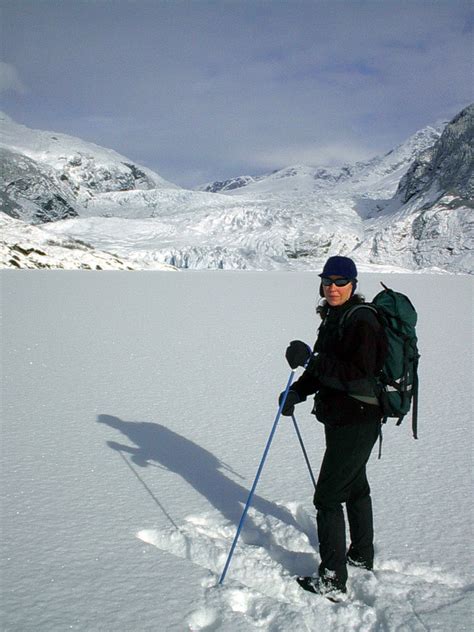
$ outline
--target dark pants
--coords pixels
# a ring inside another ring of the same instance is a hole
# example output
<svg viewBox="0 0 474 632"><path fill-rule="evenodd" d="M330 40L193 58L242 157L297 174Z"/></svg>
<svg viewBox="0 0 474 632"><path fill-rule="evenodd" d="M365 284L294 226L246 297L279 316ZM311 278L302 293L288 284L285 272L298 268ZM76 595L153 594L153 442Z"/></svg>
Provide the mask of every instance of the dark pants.
<svg viewBox="0 0 474 632"><path fill-rule="evenodd" d="M319 575L323 581L329 583L337 588L344 588L347 580L345 523L342 503L346 503L351 542L349 551L352 558L367 568L371 568L373 563L373 522L370 489L366 474L366 465L378 436L380 423L372 421L364 423L333 428L325 426L326 448L320 471L314 498L314 504L317 510L317 522L321 561L319 569Z"/></svg>

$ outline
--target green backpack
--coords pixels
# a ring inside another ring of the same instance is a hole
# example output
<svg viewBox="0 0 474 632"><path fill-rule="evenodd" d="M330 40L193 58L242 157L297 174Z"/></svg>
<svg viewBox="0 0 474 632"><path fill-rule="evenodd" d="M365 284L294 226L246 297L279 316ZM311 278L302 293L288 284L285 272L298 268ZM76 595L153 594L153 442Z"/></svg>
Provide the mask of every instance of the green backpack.
<svg viewBox="0 0 474 632"><path fill-rule="evenodd" d="M389 418L398 418L397 425L399 425L412 406L412 429L414 438L417 439L418 379L418 363L419 357L416 332L417 312L408 297L387 287L382 283L384 289L376 295L371 303L364 303L356 305L347 311L341 321L341 328L346 321L357 309L368 308L375 312L385 332L388 350L382 369L377 377L377 393L384 416L383 423Z"/></svg>

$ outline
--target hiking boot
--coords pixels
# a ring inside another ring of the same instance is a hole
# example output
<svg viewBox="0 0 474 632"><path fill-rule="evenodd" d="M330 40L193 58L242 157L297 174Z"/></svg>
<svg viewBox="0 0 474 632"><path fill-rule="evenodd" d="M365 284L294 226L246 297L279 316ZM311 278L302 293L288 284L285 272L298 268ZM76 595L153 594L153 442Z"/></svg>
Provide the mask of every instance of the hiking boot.
<svg viewBox="0 0 474 632"><path fill-rule="evenodd" d="M337 602L343 601L347 592L346 587L337 587L332 583L324 581L319 577L300 576L296 578L297 583L305 590L312 593L323 596L330 600L330 601Z"/></svg>
<svg viewBox="0 0 474 632"><path fill-rule="evenodd" d="M357 555L353 552L350 549L346 557L347 564L351 566L363 569L370 571L373 571L373 563Z"/></svg>

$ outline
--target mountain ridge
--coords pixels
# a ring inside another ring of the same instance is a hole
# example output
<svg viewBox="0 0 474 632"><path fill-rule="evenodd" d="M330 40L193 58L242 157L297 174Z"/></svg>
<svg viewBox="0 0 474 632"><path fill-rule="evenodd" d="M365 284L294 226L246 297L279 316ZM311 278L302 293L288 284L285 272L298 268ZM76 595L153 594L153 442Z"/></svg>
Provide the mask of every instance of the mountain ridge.
<svg viewBox="0 0 474 632"><path fill-rule="evenodd" d="M472 252L474 239L470 209L472 202L472 139L474 106L469 106L448 123L438 126L427 126L390 151L367 161L335 167L293 165L263 176L242 176L219 183L204 185L196 190L182 189L109 150L99 147L105 157L97 160L89 146L89 155L75 151L50 153L45 157L30 138L29 154L43 155L43 167L59 177L60 186L68 176L68 194L75 198L65 196L65 213L70 200L77 200L76 215L56 213L56 221L48 223L48 230L56 234L85 241L101 249L151 265L161 262L183 268L288 269L315 269L330 254L352 255L360 264L380 266L386 264L410 270L440 268L454 272L473 272ZM451 185L461 172L463 193L458 195ZM97 175L93 168L108 160L114 163ZM11 181L0 190L0 205L5 197L5 189L15 192ZM72 188L66 165L73 171L78 168ZM17 183L15 214L20 205ZM12 152L12 147L3 144L3 150ZM28 136L27 128L23 127L22 134ZM22 143L28 147L28 137Z"/></svg>
<svg viewBox="0 0 474 632"><path fill-rule="evenodd" d="M223 193L235 195L244 194L246 189L256 190L263 189L266 184L280 180L291 181L292 177L305 177L311 181L313 191L326 190L333 185L349 183L349 189L362 187L367 180L385 177L401 169L406 170L414 157L434 144L441 134L447 123L436 126L429 125L416 132L405 141L381 156L376 156L366 161L360 161L353 163L346 163L340 166L329 167L320 165L291 165L260 176L239 176L222 181L218 181L199 186L195 190L216 193Z"/></svg>
<svg viewBox="0 0 474 632"><path fill-rule="evenodd" d="M3 173L3 182L8 177L7 185L0 188L0 210L15 217L11 210L26 205L29 209L26 220L35 223L42 223L74 216L70 206L75 212L75 216L80 216L88 202L97 194L116 191L145 190L160 188L179 188L174 184L169 182L151 170L135 163L117 152L66 134L33 129L17 123L4 113L0 111L0 156L4 170L7 165L6 155L8 151L16 156L9 166L8 174ZM43 181L44 185L40 194L30 188L24 186L24 173L15 173L15 165L21 171L21 159L30 161ZM68 205L64 205L64 214L57 204L55 213L48 215L49 208L53 203L53 198L47 196L47 188L53 189L56 195L68 201Z"/></svg>

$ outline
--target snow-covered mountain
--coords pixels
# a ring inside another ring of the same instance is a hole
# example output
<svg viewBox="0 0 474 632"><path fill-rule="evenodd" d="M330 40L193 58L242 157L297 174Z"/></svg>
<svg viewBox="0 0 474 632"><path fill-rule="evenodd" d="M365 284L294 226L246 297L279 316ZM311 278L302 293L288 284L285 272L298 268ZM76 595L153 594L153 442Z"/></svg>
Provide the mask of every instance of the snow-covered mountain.
<svg viewBox="0 0 474 632"><path fill-rule="evenodd" d="M178 188L173 184L168 182L152 171L134 163L116 152L65 134L31 129L16 123L4 113L0 113L0 163L1 169L0 210L18 219L22 219L32 223L41 223L76 216L82 216L89 201L97 195L118 191L143 190L167 188Z"/></svg>
<svg viewBox="0 0 474 632"><path fill-rule="evenodd" d="M327 167L303 165L292 165L263 176L242 176L222 182L215 182L200 186L198 190L212 192L219 192L235 195L246 195L250 193L260 196L279 194L309 193L362 194L372 197L391 196L395 191L401 178L418 155L434 145L441 135L444 125L434 127L428 126L414 134L408 140L382 156L377 156L366 162L349 163L339 167Z"/></svg>
<svg viewBox="0 0 474 632"><path fill-rule="evenodd" d="M473 272L472 256L474 238L471 220L472 190L472 142L474 106L469 106L448 125L426 127L386 154L367 161L336 167L296 165L259 177L246 176L205 185L194 191L179 188L111 151L62 135L31 130L2 118L4 159L9 164L0 199L7 199L9 215L31 221L64 218L48 224L48 231L87 242L100 249L150 265L160 262L186 268L291 269L315 269L330 254L350 254L361 265L380 265L408 269L441 268L451 271ZM42 210L38 210L38 200L44 199ZM45 212L44 205L55 210Z"/></svg>
<svg viewBox="0 0 474 632"><path fill-rule="evenodd" d="M458 114L447 126L434 146L421 153L401 180L395 195L381 211L381 217L366 223L366 239L361 246L362 256L374 262L395 263L417 268L436 266L448 270L472 273L474 268L474 105L470 105Z"/></svg>
<svg viewBox="0 0 474 632"><path fill-rule="evenodd" d="M446 128L440 139L433 147L422 154L415 161L399 184L397 195L405 205L416 195L420 204L428 202L447 194L455 196L460 204L472 202L474 195L474 105L471 105L456 116Z"/></svg>

